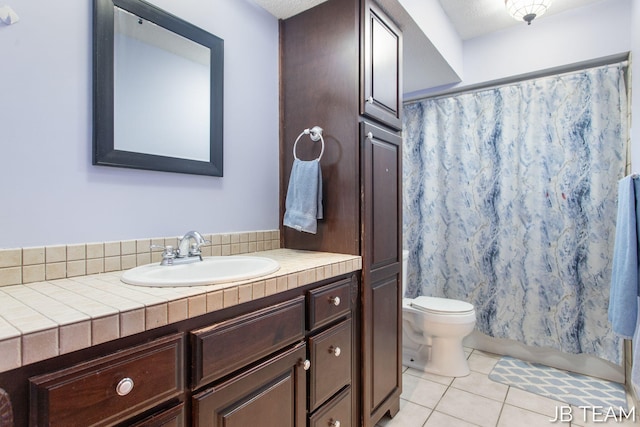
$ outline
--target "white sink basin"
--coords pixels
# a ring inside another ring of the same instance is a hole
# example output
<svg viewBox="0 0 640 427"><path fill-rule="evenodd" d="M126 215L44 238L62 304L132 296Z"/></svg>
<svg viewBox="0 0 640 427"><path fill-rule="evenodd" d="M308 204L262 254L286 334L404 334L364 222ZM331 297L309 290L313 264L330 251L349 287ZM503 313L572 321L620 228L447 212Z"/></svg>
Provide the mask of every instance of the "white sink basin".
<svg viewBox="0 0 640 427"><path fill-rule="evenodd" d="M260 277L277 271L280 267L278 262L268 258L253 256L217 256L215 257L206 257L201 261L185 264L162 266L158 264L151 264L137 267L126 271L121 277L122 282L133 285L156 287L174 287L218 284Z"/></svg>

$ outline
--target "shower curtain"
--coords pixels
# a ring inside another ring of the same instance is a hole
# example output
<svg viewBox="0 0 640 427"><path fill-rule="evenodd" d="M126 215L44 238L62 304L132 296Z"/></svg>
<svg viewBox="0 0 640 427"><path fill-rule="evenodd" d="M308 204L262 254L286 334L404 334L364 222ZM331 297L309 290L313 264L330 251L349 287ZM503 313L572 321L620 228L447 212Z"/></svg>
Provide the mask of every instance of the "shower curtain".
<svg viewBox="0 0 640 427"><path fill-rule="evenodd" d="M409 255L407 296L428 295L459 299L474 303L477 315L477 329L492 337L512 339L528 345L553 348L565 352L590 354L618 364L622 361L621 341L612 333L607 316L617 203L617 181L624 176L627 148L627 104L624 80L624 64L615 64L468 93L424 100L406 105L404 109L404 150L403 154L404 206L404 243Z"/></svg>

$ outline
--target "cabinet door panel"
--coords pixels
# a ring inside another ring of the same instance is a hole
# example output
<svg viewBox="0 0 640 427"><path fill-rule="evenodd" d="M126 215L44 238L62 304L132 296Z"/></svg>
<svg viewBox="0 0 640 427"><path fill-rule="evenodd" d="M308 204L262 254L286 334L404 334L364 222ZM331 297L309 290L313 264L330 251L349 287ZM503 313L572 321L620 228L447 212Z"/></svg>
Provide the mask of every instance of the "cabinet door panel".
<svg viewBox="0 0 640 427"><path fill-rule="evenodd" d="M194 425L204 427L237 427L254 426L269 427L304 426L306 415L306 374L301 363L306 358L306 345L302 343L275 356L261 364L193 396L192 401Z"/></svg>
<svg viewBox="0 0 640 427"><path fill-rule="evenodd" d="M372 387L372 397L370 409L374 409L379 405L394 391L400 389L400 380L397 367L399 366L398 350L397 346L399 309L398 292L399 281L394 277L383 282L372 285L372 296L371 303L373 312L371 329L372 333L372 352L373 356L372 371L373 376Z"/></svg>
<svg viewBox="0 0 640 427"><path fill-rule="evenodd" d="M399 77L398 72L398 36L376 15L372 13L371 17L372 35L371 33L372 53L372 68L375 74L372 77L372 93L374 100L378 102L380 106L391 111L396 111L398 107L398 95L397 82Z"/></svg>
<svg viewBox="0 0 640 427"><path fill-rule="evenodd" d="M374 137L371 142L371 184L373 188L371 204L372 212L372 231L373 235L371 265L372 269L391 263L398 262L398 251L397 244L399 236L397 227L391 225L398 224L399 200L397 196L398 188L398 169L399 147L393 144Z"/></svg>
<svg viewBox="0 0 640 427"><path fill-rule="evenodd" d="M361 86L362 102L361 113L375 119L395 129L401 129L402 85L401 65L402 61L402 34L398 27L371 1L364 1L363 12L363 20L364 20L362 41L363 45L363 73Z"/></svg>
<svg viewBox="0 0 640 427"><path fill-rule="evenodd" d="M372 271L382 271L389 268L395 270L385 275L393 274L401 261L400 255L402 194L401 178L401 146L402 140L399 135L385 130L379 127L363 122L361 131L362 135L362 181L363 191L362 216L364 221L363 244L364 264L362 269Z"/></svg>
<svg viewBox="0 0 640 427"><path fill-rule="evenodd" d="M401 136L363 121L361 125L362 145L362 203L363 239L362 243L363 263L363 276L361 292L361 305L363 344L363 377L362 386L364 427L374 426L387 411L393 415L399 410L399 396L401 392L401 296L400 276L401 272L401 211L402 203Z"/></svg>

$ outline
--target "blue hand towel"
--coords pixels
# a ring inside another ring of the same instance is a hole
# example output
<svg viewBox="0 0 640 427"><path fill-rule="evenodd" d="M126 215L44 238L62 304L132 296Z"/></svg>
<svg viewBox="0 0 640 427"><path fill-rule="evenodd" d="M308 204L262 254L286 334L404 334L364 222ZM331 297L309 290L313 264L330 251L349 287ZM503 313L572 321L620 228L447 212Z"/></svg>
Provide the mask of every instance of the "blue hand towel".
<svg viewBox="0 0 640 427"><path fill-rule="evenodd" d="M632 352L633 356L631 378L631 383L637 396L640 395L640 328L636 326L636 328L632 343ZM640 324L640 319L638 319L638 323Z"/></svg>
<svg viewBox="0 0 640 427"><path fill-rule="evenodd" d="M292 168L285 204L285 212L283 222L285 226L301 231L314 234L317 232L317 219L323 219L322 196L322 177L320 165L318 159L310 161L303 161L299 159L295 159Z"/></svg>
<svg viewBox="0 0 640 427"><path fill-rule="evenodd" d="M628 176L619 181L618 190L618 207L614 250L608 316L614 332L625 338L631 339L636 329L638 310L638 246L637 215L640 211L636 205L636 180Z"/></svg>

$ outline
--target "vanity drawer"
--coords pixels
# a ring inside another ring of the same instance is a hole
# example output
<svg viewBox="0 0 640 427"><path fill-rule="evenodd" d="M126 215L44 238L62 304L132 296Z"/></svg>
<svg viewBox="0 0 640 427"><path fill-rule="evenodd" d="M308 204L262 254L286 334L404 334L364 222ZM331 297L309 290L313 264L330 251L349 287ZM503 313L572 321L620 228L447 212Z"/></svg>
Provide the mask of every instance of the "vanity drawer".
<svg viewBox="0 0 640 427"><path fill-rule="evenodd" d="M321 333L309 338L309 349L311 365L310 376L310 411L314 410L330 397L351 381L351 373L352 359L351 355L352 341L352 323L350 318Z"/></svg>
<svg viewBox="0 0 640 427"><path fill-rule="evenodd" d="M281 349L286 346L304 339L304 297L300 296L292 300L200 329L191 331L193 377L191 382L193 390L220 378Z"/></svg>
<svg viewBox="0 0 640 427"><path fill-rule="evenodd" d="M52 425L65 426L101 426L110 425L140 413L182 393L184 388L183 368L183 344L182 333L173 335L52 373L30 378L31 425L44 426Z"/></svg>
<svg viewBox="0 0 640 427"><path fill-rule="evenodd" d="M349 386L337 395L316 412L309 417L309 427L325 427L330 426L351 427L352 415L352 410L351 387Z"/></svg>
<svg viewBox="0 0 640 427"><path fill-rule="evenodd" d="M180 403L179 405L152 415L130 426L131 427L185 427L185 412L184 403Z"/></svg>
<svg viewBox="0 0 640 427"><path fill-rule="evenodd" d="M309 304L308 313L309 331L313 330L338 318L345 315L351 311L351 297L352 279L345 279L313 290L308 292Z"/></svg>

